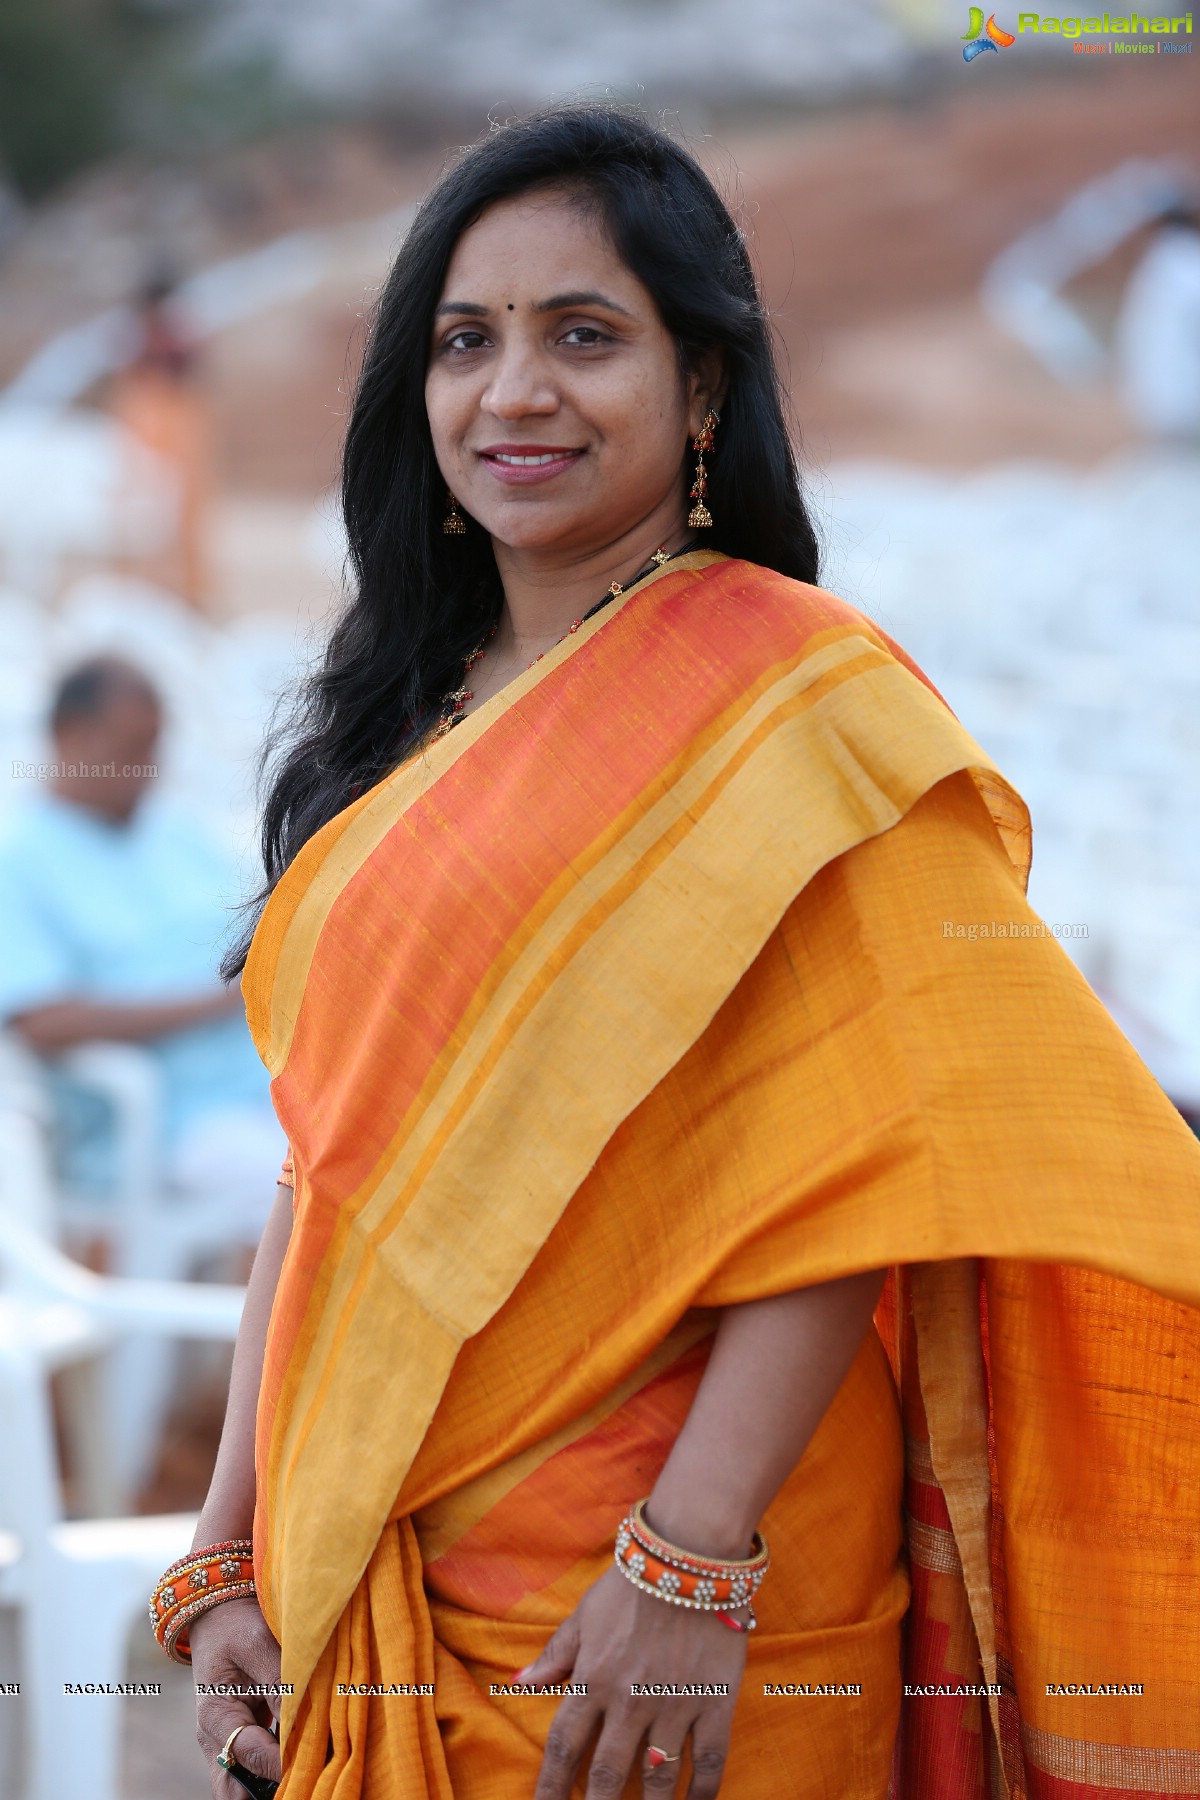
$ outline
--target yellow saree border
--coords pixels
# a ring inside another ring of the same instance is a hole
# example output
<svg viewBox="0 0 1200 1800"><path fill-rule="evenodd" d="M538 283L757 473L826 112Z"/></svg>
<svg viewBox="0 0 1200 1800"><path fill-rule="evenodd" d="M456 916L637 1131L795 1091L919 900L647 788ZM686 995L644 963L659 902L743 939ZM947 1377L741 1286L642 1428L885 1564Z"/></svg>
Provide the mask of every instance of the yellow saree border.
<svg viewBox="0 0 1200 1800"><path fill-rule="evenodd" d="M264 1607L283 1639L283 1679L302 1691L369 1559L465 1338L480 1330L508 1298L614 1130L696 1040L802 888L829 862L892 825L941 779L970 769L1022 879L1027 869L1028 818L1021 800L946 707L841 601L742 564L725 563L715 578L758 583L850 617L844 622L764 646L762 675L667 768L648 768L645 792L536 911L528 932L478 996L469 1020L397 1129L388 1155L341 1209L319 1306L295 1333L306 1351L258 1457L266 1504L260 1539ZM246 978L251 1017L263 1053L286 1099L292 1046L321 933L339 893L453 762L487 750L487 729L533 690L549 695L555 674L590 641L581 633L437 744L426 762L410 764L318 835L298 862L276 920L269 909ZM382 1404L388 1409L390 1454L353 1471L352 1492L336 1475L347 1443L374 1436ZM420 1369L420 1384L370 1377L374 1344L386 1342L391 1370ZM530 1100L550 1079L555 1087L552 1134ZM811 1273L814 1282L857 1269L853 1250ZM472 1262L461 1251L485 1232L490 1255ZM820 806L795 806L797 791L820 796ZM691 576L713 581L711 556ZM661 592L682 572L660 573ZM619 1060L597 1052L619 1043Z"/></svg>

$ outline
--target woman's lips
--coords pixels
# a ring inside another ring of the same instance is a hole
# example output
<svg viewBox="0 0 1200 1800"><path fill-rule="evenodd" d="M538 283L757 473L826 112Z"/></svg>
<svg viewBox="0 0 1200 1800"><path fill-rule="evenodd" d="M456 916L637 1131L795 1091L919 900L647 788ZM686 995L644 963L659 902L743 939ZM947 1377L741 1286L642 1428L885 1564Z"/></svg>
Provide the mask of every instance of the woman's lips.
<svg viewBox="0 0 1200 1800"><path fill-rule="evenodd" d="M482 460L497 479L507 485L527 485L552 479L570 467L584 454L584 450L553 446L525 446L493 446L479 453Z"/></svg>

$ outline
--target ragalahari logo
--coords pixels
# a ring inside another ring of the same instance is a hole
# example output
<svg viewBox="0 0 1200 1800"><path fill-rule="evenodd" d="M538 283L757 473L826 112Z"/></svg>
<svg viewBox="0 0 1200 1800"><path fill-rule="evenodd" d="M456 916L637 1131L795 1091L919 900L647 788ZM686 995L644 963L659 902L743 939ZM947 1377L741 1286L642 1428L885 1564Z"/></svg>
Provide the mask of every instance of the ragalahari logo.
<svg viewBox="0 0 1200 1800"><path fill-rule="evenodd" d="M1014 35L1005 31L997 25L994 14L988 16L985 27L983 9L979 6L971 6L969 10L969 29L963 36L963 58L968 64L985 51L994 51L1011 46L1016 40Z"/></svg>

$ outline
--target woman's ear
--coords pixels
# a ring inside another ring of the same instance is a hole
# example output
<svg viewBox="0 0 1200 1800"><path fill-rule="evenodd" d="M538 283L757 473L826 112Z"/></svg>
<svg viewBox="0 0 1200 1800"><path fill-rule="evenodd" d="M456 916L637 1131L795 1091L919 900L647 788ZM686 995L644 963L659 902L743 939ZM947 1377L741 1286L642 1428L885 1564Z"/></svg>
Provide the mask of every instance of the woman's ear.
<svg viewBox="0 0 1200 1800"><path fill-rule="evenodd" d="M694 437L699 431L706 413L711 409L720 412L728 389L728 374L725 353L719 346L696 354L692 360L688 378L689 432Z"/></svg>

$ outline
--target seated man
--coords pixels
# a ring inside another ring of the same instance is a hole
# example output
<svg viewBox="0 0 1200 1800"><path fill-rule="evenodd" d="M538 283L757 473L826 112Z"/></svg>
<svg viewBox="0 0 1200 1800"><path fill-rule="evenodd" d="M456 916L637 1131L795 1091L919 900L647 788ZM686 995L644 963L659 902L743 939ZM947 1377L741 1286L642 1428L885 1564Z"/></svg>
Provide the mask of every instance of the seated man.
<svg viewBox="0 0 1200 1800"><path fill-rule="evenodd" d="M184 818L173 817L151 794L162 715L161 701L144 673L119 658L104 656L82 663L60 680L49 716L55 752L51 779L11 823L0 843L0 1018L36 1051L48 1056L97 1038L139 1043L153 1054L162 1076L164 1185L212 1196L246 1224L245 1237L254 1238L273 1197L282 1141L269 1101L266 1075L248 1035L239 991L221 986L215 974L237 889L236 871ZM75 1178L100 1186L105 1149L93 1137Z"/></svg>

